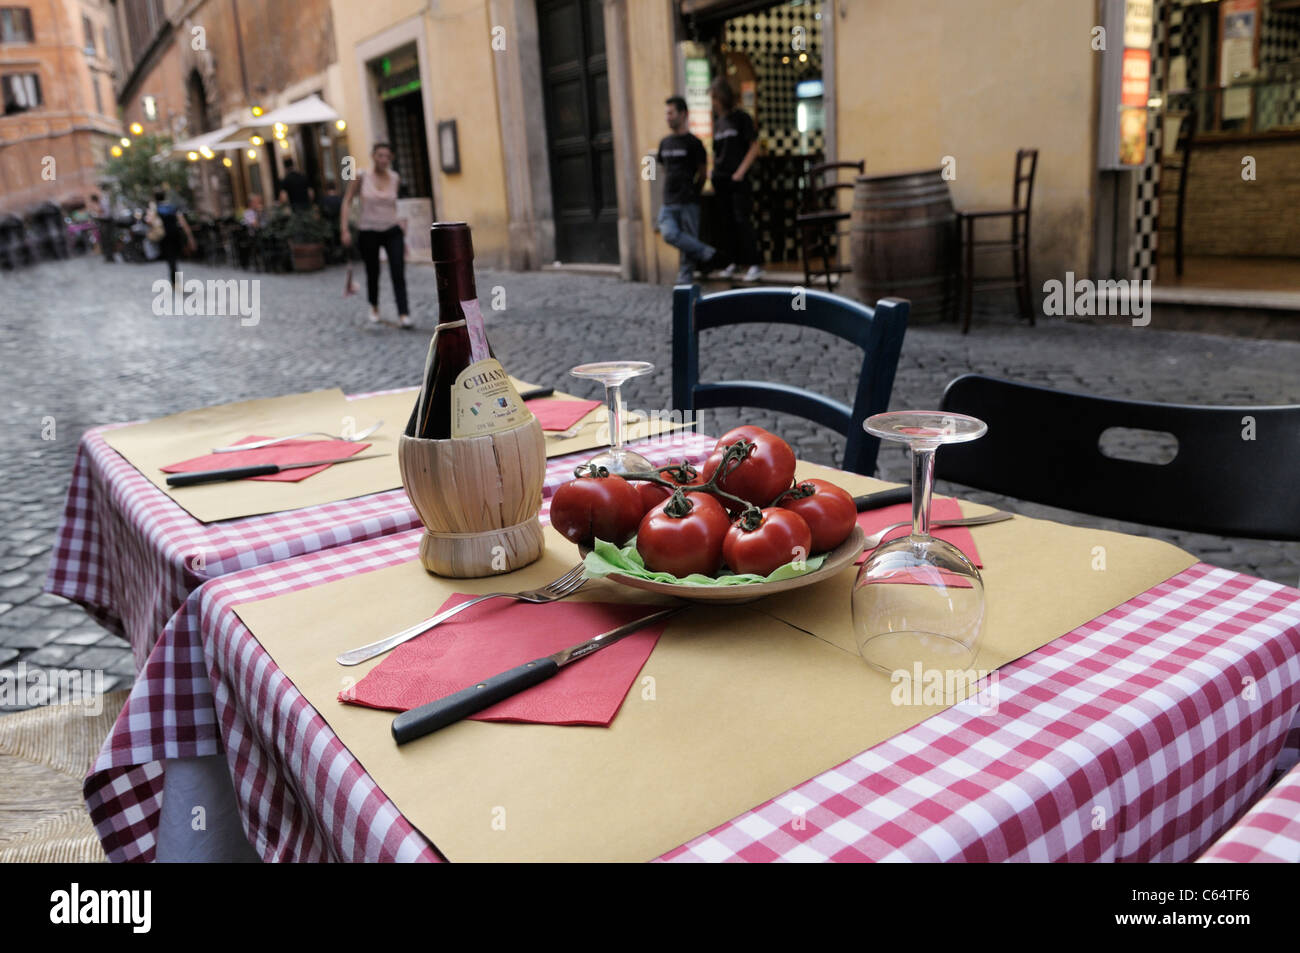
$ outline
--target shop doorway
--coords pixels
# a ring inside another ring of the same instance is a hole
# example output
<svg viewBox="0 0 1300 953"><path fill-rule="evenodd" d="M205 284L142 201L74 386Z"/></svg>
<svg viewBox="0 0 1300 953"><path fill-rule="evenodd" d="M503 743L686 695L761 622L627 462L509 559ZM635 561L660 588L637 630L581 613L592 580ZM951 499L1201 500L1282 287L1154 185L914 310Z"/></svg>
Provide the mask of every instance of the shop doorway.
<svg viewBox="0 0 1300 953"><path fill-rule="evenodd" d="M384 104L388 130L394 153L394 165L402 179L401 197L432 198L431 176L422 98L419 91L391 99L386 100Z"/></svg>
<svg viewBox="0 0 1300 953"><path fill-rule="evenodd" d="M618 214L613 139L610 111L602 0L538 0L538 23L557 258L564 262L617 263L619 259L617 227Z"/></svg>
<svg viewBox="0 0 1300 953"><path fill-rule="evenodd" d="M394 167L401 177L400 197L433 199L432 176L424 112L423 92L417 45L408 43L370 62L375 91L383 109L387 139L393 149Z"/></svg>
<svg viewBox="0 0 1300 953"><path fill-rule="evenodd" d="M800 238L795 224L809 167L824 160L826 145L825 81L823 77L823 3L819 0L790 0L755 9L753 4L717 5L713 18L696 17L687 22L692 38L709 49L712 76L725 76L735 92L738 105L750 115L757 127L761 150L750 175L755 198L755 224L763 260L769 270L802 272ZM703 229L707 239L726 226L706 196ZM740 8L744 13L728 16L728 10Z"/></svg>

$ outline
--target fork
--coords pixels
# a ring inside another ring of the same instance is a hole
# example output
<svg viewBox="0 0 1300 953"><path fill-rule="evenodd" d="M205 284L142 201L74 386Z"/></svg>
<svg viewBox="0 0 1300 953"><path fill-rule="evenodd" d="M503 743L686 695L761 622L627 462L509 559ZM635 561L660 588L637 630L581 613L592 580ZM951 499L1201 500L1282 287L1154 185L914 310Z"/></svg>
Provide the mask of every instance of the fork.
<svg viewBox="0 0 1300 953"><path fill-rule="evenodd" d="M210 452L217 453L227 453L266 447L282 442L310 436L320 436L339 441L352 442L360 442L378 430L385 422L381 419L377 423L362 431L351 436L336 435L323 432L304 432L282 437L272 438L246 443L232 445L220 448L215 448Z"/></svg>
<svg viewBox="0 0 1300 953"><path fill-rule="evenodd" d="M965 517L960 519L942 520L931 522L931 529L961 526L974 526L1004 521L1012 518L1013 514L1004 511L996 510L991 513L973 517ZM879 547L887 535L899 528L912 526L912 522L909 520L888 526L868 537L865 542L864 552L869 552Z"/></svg>
<svg viewBox="0 0 1300 953"><path fill-rule="evenodd" d="M465 609L492 598L505 597L534 604L542 604L560 600L578 591L587 581L581 563L550 583L540 588L516 593L496 592L483 595L467 601L437 614L385 638L343 653L335 659L341 665L352 666L385 653L399 645L416 637L436 626Z"/></svg>

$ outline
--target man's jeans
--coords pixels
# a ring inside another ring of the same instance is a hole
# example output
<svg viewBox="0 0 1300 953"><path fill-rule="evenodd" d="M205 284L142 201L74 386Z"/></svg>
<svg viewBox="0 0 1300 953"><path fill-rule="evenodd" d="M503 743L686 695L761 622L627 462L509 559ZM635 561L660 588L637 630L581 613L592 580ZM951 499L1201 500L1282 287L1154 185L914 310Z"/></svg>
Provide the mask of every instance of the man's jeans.
<svg viewBox="0 0 1300 953"><path fill-rule="evenodd" d="M706 263L715 255L715 249L697 238L700 218L700 207L698 203L662 205L657 224L660 234L667 243L679 249L681 254L677 283L690 283L692 276L692 266Z"/></svg>

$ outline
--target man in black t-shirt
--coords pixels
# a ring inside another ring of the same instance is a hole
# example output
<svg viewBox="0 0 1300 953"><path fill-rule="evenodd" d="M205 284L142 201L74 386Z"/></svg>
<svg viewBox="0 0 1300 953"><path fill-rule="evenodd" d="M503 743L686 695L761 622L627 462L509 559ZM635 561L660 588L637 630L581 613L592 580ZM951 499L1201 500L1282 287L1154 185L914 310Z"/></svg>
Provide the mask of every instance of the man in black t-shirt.
<svg viewBox="0 0 1300 953"><path fill-rule="evenodd" d="M749 115L736 106L734 93L725 77L718 77L710 87L714 113L713 149L714 159L711 181L717 198L719 215L725 220L729 264L721 273L723 278L732 278L739 266L749 266L742 280L753 281L763 276L756 233L752 222L753 198L747 174L759 152L757 129Z"/></svg>
<svg viewBox="0 0 1300 953"><path fill-rule="evenodd" d="M698 239L700 216L699 196L707 163L707 156L702 142L687 130L687 105L681 96L672 96L666 102L666 119L672 133L662 139L656 156L658 164L666 171L662 205L658 218L657 227L665 241L680 250L680 262L676 284L690 284L696 267L706 267L716 250Z"/></svg>
<svg viewBox="0 0 1300 953"><path fill-rule="evenodd" d="M314 198L314 191L310 186L308 180L305 175L295 169L292 158L286 157L283 161L285 174L281 182L281 187L278 198L281 203L287 202L293 210L304 210L309 209Z"/></svg>

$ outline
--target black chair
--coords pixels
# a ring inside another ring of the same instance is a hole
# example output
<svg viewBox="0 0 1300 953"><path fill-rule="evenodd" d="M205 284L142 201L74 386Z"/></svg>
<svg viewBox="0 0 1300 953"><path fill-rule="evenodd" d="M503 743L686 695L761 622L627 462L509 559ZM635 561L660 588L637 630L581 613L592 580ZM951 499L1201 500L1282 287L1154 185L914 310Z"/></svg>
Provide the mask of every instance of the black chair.
<svg viewBox="0 0 1300 953"><path fill-rule="evenodd" d="M972 374L957 378L947 386L941 409L974 416L988 423L988 434L976 441L944 447L936 456L936 475L942 479L1030 501L1115 519L1182 530L1261 539L1300 540L1300 493L1296 492L1300 461L1300 406L1236 407L1163 404L1070 393ZM1174 459L1162 465L1103 456L1098 440L1112 426L1171 433L1179 443Z"/></svg>
<svg viewBox="0 0 1300 953"><path fill-rule="evenodd" d="M673 405L692 419L698 410L717 407L754 407L797 415L835 430L847 438L843 468L866 475L874 473L879 441L861 429L866 417L887 410L910 308L909 301L884 298L873 308L825 292L799 289L763 288L733 290L702 296L698 286L677 286L673 298ZM805 389L782 384L747 380L699 381L699 332L712 328L749 323L779 323L816 328L849 341L865 351L853 407ZM803 310L792 307L795 292L803 294Z"/></svg>
<svg viewBox="0 0 1300 953"><path fill-rule="evenodd" d="M959 260L963 310L962 333L969 333L973 309L972 298L975 290L1015 289L1021 315L1032 327L1035 323L1029 255L1030 243L1030 216L1038 155L1038 150L1021 148L1016 154L1011 208L961 210L957 212L957 225L962 253ZM977 249L984 250L1000 249L1010 253L1013 269L1013 276L977 278L975 274L975 253ZM1010 225L1010 238L976 239L976 222L1008 218Z"/></svg>
<svg viewBox="0 0 1300 953"><path fill-rule="evenodd" d="M837 176L840 169L849 169L862 176L865 166L865 159L854 162L836 162L813 165L808 169L801 210L795 220L799 231L805 286L814 287L819 282L833 293L842 275L850 273L852 266L841 264L839 252L847 233L840 230L841 224L851 219L851 213L839 211L839 192L854 190L854 181L839 182Z"/></svg>
<svg viewBox="0 0 1300 953"><path fill-rule="evenodd" d="M1184 231L1187 185L1189 180L1192 143L1196 131L1197 113L1192 107L1181 118L1176 139L1171 148L1165 152L1161 165L1162 186L1161 193L1162 199L1159 232L1173 232L1175 271L1176 276L1181 277L1184 272ZM1171 224L1167 201L1176 195L1176 206ZM1177 179L1176 189L1173 182L1175 172Z"/></svg>

